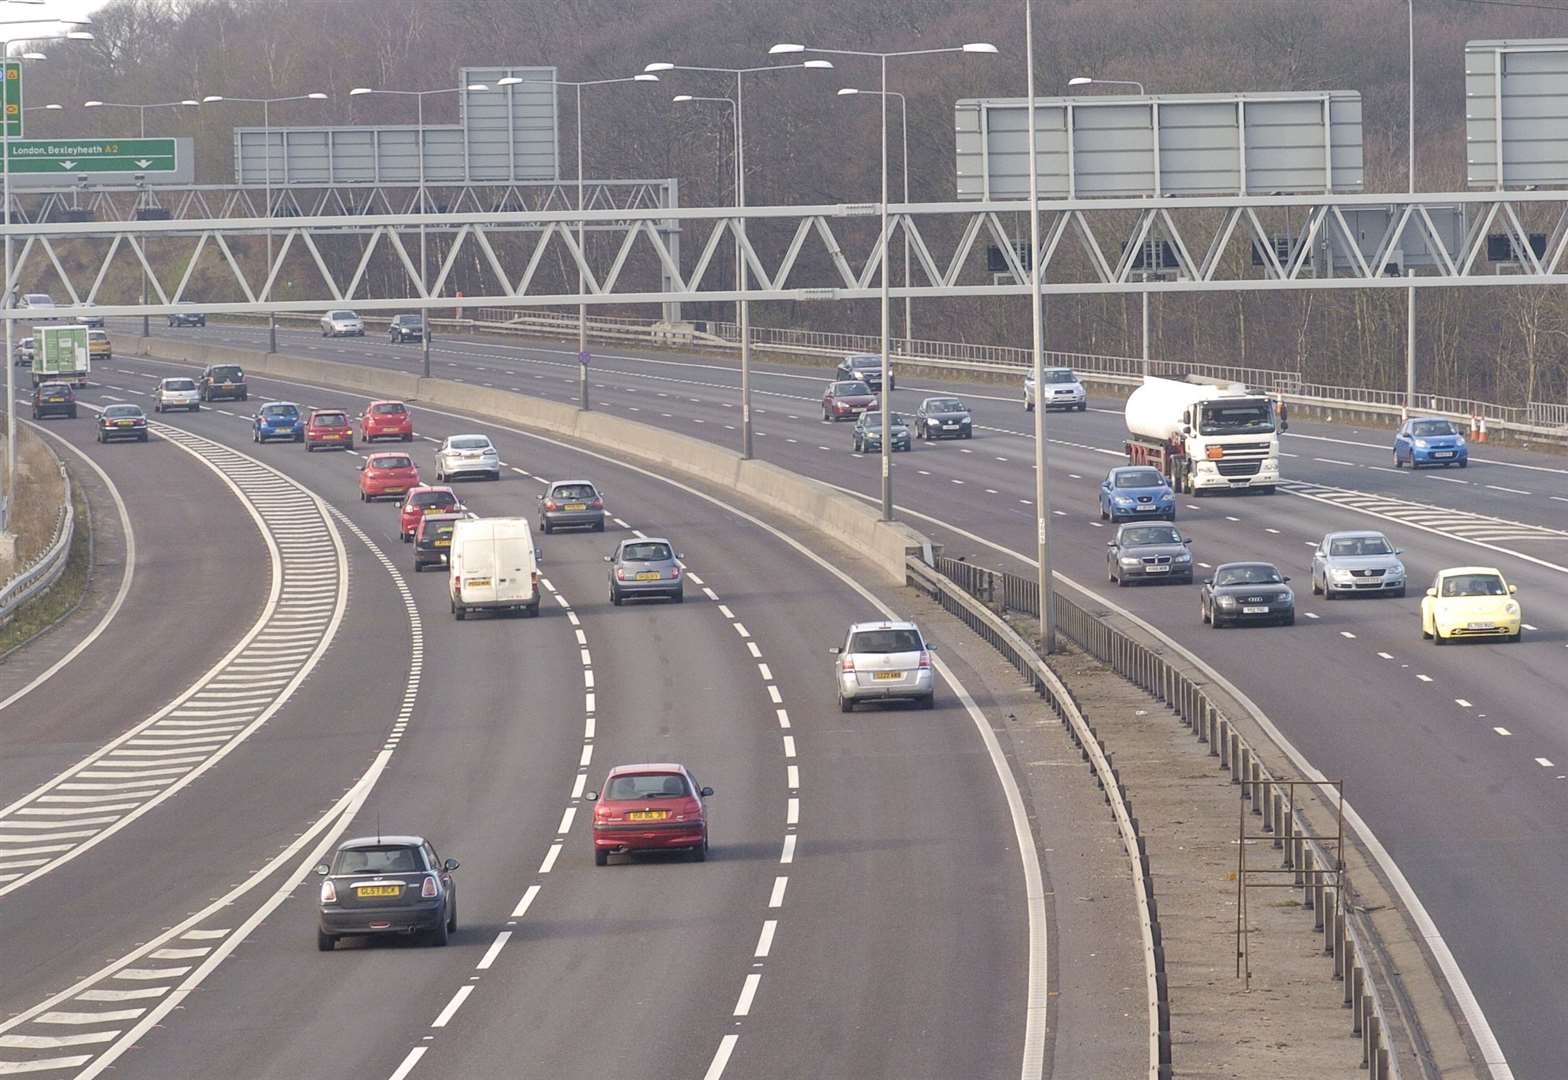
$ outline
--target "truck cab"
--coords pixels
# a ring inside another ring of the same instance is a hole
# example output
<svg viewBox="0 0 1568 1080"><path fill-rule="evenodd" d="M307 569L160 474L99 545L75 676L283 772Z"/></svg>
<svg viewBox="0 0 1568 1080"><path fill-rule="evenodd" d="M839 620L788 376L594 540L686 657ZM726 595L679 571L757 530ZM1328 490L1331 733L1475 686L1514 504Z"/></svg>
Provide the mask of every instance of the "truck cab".
<svg viewBox="0 0 1568 1080"><path fill-rule="evenodd" d="M1284 426L1269 395L1252 392L1240 384L1215 384L1148 378L1128 399L1126 414L1129 438L1125 446L1129 463L1157 467L1178 491L1197 495L1217 491L1254 490L1271 493L1279 482L1279 432Z"/></svg>

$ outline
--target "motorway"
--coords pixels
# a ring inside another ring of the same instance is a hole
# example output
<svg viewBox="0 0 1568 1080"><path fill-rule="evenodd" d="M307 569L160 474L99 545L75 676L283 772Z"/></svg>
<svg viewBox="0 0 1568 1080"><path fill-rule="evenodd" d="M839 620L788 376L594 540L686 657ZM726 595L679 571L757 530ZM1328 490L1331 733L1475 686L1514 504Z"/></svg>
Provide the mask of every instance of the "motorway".
<svg viewBox="0 0 1568 1080"><path fill-rule="evenodd" d="M246 407L221 404L192 415L158 416L152 443L91 446L89 422L49 422L48 429L84 446L123 492L142 553L123 612L83 659L110 656L28 695L26 710L0 711L0 779L16 797L0 814L0 939L8 942L0 1009L0 1073L142 1076L578 1076L623 1071L631 1061L674 1076L1014 1076L1024 1045L1030 922L1021 856L994 761L953 689L942 690L935 710L836 712L826 650L852 621L879 613L854 561L836 567L711 499L603 457L487 425L508 466L502 482L464 484L464 500L481 514L530 513L543 477L589 474L605 491L615 522L608 534L538 537L549 590L541 619L451 621L441 575L412 575L392 504L357 501L353 455L251 444ZM418 831L459 861L459 930L447 950L353 943L326 957L313 949L316 878L296 884L338 835ZM701 866L652 858L596 870L587 847L584 794L612 763L683 760L716 792L713 855ZM673 538L689 566L688 603L609 606L601 555L632 530ZM118 358L99 367L84 406L141 400L164 364ZM257 378L252 397L362 401ZM474 428L474 421L416 409L422 440ZM984 708L988 702L960 662L948 659Z"/></svg>
<svg viewBox="0 0 1568 1080"><path fill-rule="evenodd" d="M1560 897L1568 890L1568 842L1558 828L1568 773L1568 734L1551 705L1563 692L1568 625L1568 468L1548 454L1476 446L1469 470L1420 472L1391 468L1388 433L1298 421L1284 441L1289 489L1271 497L1183 499L1179 513L1201 567L1239 558L1271 560L1295 577L1301 615L1295 628L1214 632L1199 623L1195 590L1175 587L1118 588L1105 582L1103 546L1109 535L1092 508L1096 481L1121 455L1122 425L1116 404L1105 401L1085 413L1050 416L1053 566L1182 641L1262 706L1298 749L1344 790L1410 881L1461 965L1518 1077L1559 1076L1558 1019L1568 1013L1568 992L1555 963L1566 926ZM1010 388L910 380L894 396L899 409L912 412L923 392L958 392L972 404L979 427L974 441L926 446L896 457L897 503L912 522L978 562L1027 571L1034 526L1029 421ZM638 357L618 349L593 359L593 407L732 445L738 442L737 374L730 363L698 356ZM817 406L825 371L770 363L753 372L758 456L874 499L878 489L877 463L849 453L849 425L822 424ZM1497 564L1519 587L1527 627L1522 645L1475 643L1437 653L1419 637L1416 613L1421 589L1440 566ZM1407 598L1328 603L1307 595L1308 548L1327 530L1382 527L1404 551L1413 586ZM575 352L570 346L438 338L432 347L437 375L567 401L577 400ZM311 332L283 331L279 347L288 353L416 370L419 350L374 340L322 340ZM221 343L256 347L265 331L216 325L205 331L174 331ZM109 365L135 386L172 367L139 363Z"/></svg>

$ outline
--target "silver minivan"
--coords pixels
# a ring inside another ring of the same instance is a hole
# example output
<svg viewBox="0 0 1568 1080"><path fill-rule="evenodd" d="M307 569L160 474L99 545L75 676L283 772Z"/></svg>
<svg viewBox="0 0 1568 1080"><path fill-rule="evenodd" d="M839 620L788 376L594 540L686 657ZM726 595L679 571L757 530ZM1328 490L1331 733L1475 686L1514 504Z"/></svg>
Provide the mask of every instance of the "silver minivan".
<svg viewBox="0 0 1568 1080"><path fill-rule="evenodd" d="M929 709L934 706L934 686L931 654L936 647L926 642L914 622L884 622L857 623L850 627L844 645L830 650L835 656L835 673L840 712L851 712L856 703L875 700L904 699L914 700L920 708Z"/></svg>

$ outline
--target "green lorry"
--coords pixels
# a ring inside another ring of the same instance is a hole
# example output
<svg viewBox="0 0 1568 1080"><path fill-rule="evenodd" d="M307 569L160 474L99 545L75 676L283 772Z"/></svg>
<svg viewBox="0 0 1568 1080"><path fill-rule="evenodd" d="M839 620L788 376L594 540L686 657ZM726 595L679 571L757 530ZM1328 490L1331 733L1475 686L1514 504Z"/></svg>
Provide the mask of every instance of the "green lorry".
<svg viewBox="0 0 1568 1080"><path fill-rule="evenodd" d="M36 342L32 373L34 387L45 381L67 382L76 387L86 387L90 368L89 328L84 325L40 326L35 327L34 335Z"/></svg>

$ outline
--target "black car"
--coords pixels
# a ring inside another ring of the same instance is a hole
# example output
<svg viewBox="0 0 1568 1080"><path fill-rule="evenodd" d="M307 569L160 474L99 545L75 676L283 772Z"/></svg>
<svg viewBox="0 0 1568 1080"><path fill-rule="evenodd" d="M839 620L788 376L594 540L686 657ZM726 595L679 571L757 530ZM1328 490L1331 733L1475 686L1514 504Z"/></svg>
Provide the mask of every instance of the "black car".
<svg viewBox="0 0 1568 1080"><path fill-rule="evenodd" d="M396 316L392 319L389 327L391 343L397 344L409 341L419 341L429 334L421 314L404 314Z"/></svg>
<svg viewBox="0 0 1568 1080"><path fill-rule="evenodd" d="M73 419L77 418L77 404L73 389L68 383L51 381L39 384L34 390L32 405L32 419L37 420L50 416L61 416Z"/></svg>
<svg viewBox="0 0 1568 1080"><path fill-rule="evenodd" d="M206 366L199 378L198 383L201 400L209 402L221 399L248 400L248 387L243 369L237 365L228 364Z"/></svg>
<svg viewBox="0 0 1568 1080"><path fill-rule="evenodd" d="M853 434L853 450L858 453L880 452L882 443L881 428L882 419L880 411L868 411L861 414L856 423ZM898 413L892 413L889 418L889 437L893 452L912 450L912 437L906 418Z"/></svg>
<svg viewBox="0 0 1568 1080"><path fill-rule="evenodd" d="M331 864L317 865L316 872L323 877L319 899L318 949L331 952L340 936L423 933L430 944L444 946L457 927L457 895L452 872L460 866L455 859L440 860L429 840L412 835L385 835L347 840L339 846Z"/></svg>
<svg viewBox="0 0 1568 1080"><path fill-rule="evenodd" d="M1188 547L1192 541L1183 537L1173 524L1122 524L1114 539L1107 542L1107 579L1124 587L1136 580L1163 580L1191 584L1193 580L1193 559Z"/></svg>
<svg viewBox="0 0 1568 1080"><path fill-rule="evenodd" d="M856 380L866 383L874 392L880 392L882 388L882 359L880 355L872 354L855 354L847 356L838 366L836 378L847 380ZM896 377L890 369L888 383L889 391L896 389Z"/></svg>
<svg viewBox="0 0 1568 1080"><path fill-rule="evenodd" d="M425 514L415 528L414 543L414 572L421 572L428 566L440 567L447 564L451 543L451 538L456 522L476 516L465 512Z"/></svg>
<svg viewBox="0 0 1568 1080"><path fill-rule="evenodd" d="M146 443L148 439L148 420L141 407L133 404L113 404L104 408L98 419L96 434L96 440L100 443L107 443L116 439L131 439Z"/></svg>
<svg viewBox="0 0 1568 1080"><path fill-rule="evenodd" d="M172 328L179 327L200 327L204 328L207 324L207 316L202 313L182 311L171 313L167 316L168 327Z"/></svg>
<svg viewBox="0 0 1568 1080"><path fill-rule="evenodd" d="M929 440L948 438L972 439L973 424L971 414L963 402L955 398L933 397L924 399L915 415L915 433L917 437Z"/></svg>
<svg viewBox="0 0 1568 1080"><path fill-rule="evenodd" d="M1218 629L1225 625L1237 623L1275 623L1292 626L1295 614L1293 592L1288 587L1289 577L1283 576L1275 565L1259 562L1225 563L1215 568L1213 577L1204 579L1200 594L1200 608L1203 621Z"/></svg>

